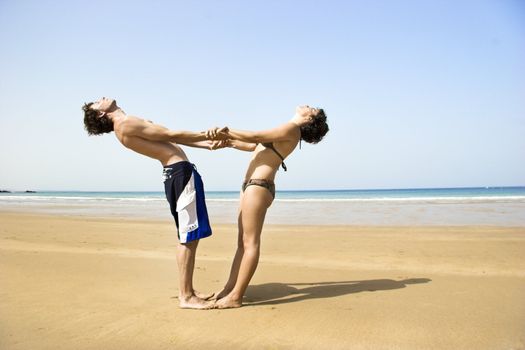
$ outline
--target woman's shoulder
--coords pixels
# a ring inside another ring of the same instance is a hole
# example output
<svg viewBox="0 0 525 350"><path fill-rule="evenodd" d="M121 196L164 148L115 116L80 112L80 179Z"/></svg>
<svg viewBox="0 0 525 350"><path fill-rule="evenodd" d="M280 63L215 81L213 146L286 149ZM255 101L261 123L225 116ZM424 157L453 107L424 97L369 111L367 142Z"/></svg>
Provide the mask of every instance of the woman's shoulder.
<svg viewBox="0 0 525 350"><path fill-rule="evenodd" d="M301 129L298 125L291 121L285 124L284 124L288 134L292 137L290 141L299 141L299 140L301 137Z"/></svg>
<svg viewBox="0 0 525 350"><path fill-rule="evenodd" d="M290 121L286 123L281 125L281 127L286 133L287 134L294 137L300 138L301 133L300 128L298 125Z"/></svg>

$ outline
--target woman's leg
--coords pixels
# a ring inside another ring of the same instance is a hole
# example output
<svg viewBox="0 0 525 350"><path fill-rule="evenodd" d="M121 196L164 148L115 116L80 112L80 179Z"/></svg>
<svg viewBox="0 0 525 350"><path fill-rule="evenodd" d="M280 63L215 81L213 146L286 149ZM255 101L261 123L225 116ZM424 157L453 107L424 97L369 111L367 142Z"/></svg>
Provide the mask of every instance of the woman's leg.
<svg viewBox="0 0 525 350"><path fill-rule="evenodd" d="M242 305L242 298L247 287L257 267L259 258L260 248L260 238L267 209L271 204L273 200L272 196L266 188L259 186L250 186L245 189L241 205L240 219L242 226L242 255L240 255L240 262L235 285L229 294L215 303L217 307L221 308L234 307L238 307Z"/></svg>

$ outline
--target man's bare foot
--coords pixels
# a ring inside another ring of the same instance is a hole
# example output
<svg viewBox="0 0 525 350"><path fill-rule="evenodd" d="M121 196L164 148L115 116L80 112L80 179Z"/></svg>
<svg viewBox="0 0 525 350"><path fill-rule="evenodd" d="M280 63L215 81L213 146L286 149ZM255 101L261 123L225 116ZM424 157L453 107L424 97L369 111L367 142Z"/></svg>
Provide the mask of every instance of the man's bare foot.
<svg viewBox="0 0 525 350"><path fill-rule="evenodd" d="M202 293L195 290L194 289L194 294L199 298L204 300L208 300L215 296L215 293Z"/></svg>
<svg viewBox="0 0 525 350"><path fill-rule="evenodd" d="M241 307L242 305L242 301L240 300L235 300L230 296L226 296L222 298L215 301L214 308L218 309L237 308Z"/></svg>
<svg viewBox="0 0 525 350"><path fill-rule="evenodd" d="M180 308L189 309L199 309L201 310L210 309L214 307L214 303L211 301L206 301L194 295L193 295L189 297L185 297L179 296L179 304Z"/></svg>

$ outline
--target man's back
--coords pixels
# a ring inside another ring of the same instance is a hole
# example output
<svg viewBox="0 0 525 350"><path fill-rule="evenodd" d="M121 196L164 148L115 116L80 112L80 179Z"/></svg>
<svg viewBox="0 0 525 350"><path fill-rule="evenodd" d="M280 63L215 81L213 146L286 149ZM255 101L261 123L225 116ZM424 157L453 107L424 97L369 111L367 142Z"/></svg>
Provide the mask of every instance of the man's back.
<svg viewBox="0 0 525 350"><path fill-rule="evenodd" d="M160 161L164 165L172 164L179 161L188 160L183 150L175 143L167 141L155 140L150 140L140 136L140 131L147 128L166 129L163 127L136 117L130 116L114 120L114 131L117 138L125 147L141 154Z"/></svg>

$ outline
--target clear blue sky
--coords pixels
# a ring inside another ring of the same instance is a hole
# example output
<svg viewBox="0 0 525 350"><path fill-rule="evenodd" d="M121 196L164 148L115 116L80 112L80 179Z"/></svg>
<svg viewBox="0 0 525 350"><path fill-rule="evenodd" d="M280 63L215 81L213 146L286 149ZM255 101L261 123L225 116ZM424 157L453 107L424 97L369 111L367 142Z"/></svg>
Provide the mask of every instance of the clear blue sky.
<svg viewBox="0 0 525 350"><path fill-rule="evenodd" d="M343 189L525 185L525 2L516 0L472 1L283 1L91 1L0 0L0 114L2 129L0 140L0 188L15 190L162 190L160 164L124 149L112 134L89 138L83 129L81 105L102 96L114 97L127 113L147 118L173 129L199 130L225 125L242 129L268 129L290 120L298 103L324 107L331 129L325 140L316 146L305 145L287 159L288 172L278 172L278 189ZM187 153L203 175L207 190L238 190L250 155L232 150L210 151L187 149Z"/></svg>

